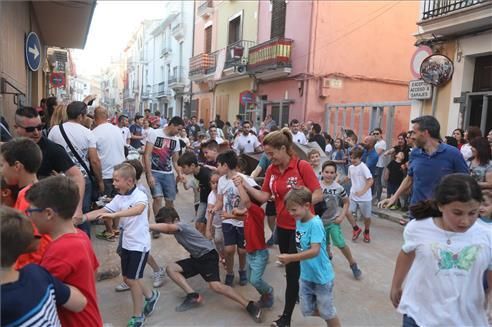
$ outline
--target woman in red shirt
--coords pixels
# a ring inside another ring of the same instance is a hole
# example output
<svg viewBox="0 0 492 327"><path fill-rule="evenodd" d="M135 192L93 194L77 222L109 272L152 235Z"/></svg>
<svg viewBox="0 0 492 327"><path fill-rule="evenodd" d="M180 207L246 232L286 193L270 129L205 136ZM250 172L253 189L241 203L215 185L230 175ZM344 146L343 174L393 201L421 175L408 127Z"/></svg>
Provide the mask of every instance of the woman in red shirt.
<svg viewBox="0 0 492 327"><path fill-rule="evenodd" d="M275 199L275 203L277 215L277 228L276 230L280 253L297 253L295 237L295 230L296 226L294 217L289 214L284 203L284 198L289 191L294 187L306 186L313 193L312 200L313 204L318 203L322 201L322 194L319 182L311 166L305 161L301 160L294 155L292 135L287 127L281 130L269 133L264 139L263 144L265 153L271 161L271 164L266 171L264 183L261 191L253 188L245 183L243 184L249 194L259 202L264 203L273 195ZM286 281L285 304L283 314L271 325L281 327L290 326L292 313L298 298L300 269L299 262L294 262L286 265Z"/></svg>

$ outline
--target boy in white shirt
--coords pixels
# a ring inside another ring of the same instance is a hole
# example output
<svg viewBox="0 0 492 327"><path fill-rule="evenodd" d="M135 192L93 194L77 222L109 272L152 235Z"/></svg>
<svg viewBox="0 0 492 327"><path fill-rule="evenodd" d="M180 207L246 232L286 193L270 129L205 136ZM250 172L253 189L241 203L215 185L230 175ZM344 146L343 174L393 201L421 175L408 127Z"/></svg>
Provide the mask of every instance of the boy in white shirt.
<svg viewBox="0 0 492 327"><path fill-rule="evenodd" d="M364 220L365 229L364 232L364 242L369 243L370 241L370 237L369 230L371 221L372 209L372 196L371 187L373 183L372 175L366 165L361 160L363 151L360 147L355 147L350 154L351 165L348 170L348 174L347 178L350 178L352 186L350 192L350 201L349 212L356 212L358 207L359 208Z"/></svg>
<svg viewBox="0 0 492 327"><path fill-rule="evenodd" d="M137 188L136 183L136 172L133 166L127 163L123 163L114 167L113 184L118 194L113 200L104 207L98 210L93 211L87 214L87 220L93 220L98 218L109 219L113 219L120 218L120 224L122 241L121 258L122 274L124 278L124 282L130 287L133 303L133 315L130 319L128 325L131 326L143 326L145 318L151 315L155 308L155 306L160 295L159 291L155 290L151 291L142 281L144 269L151 248L148 218L148 199L146 194ZM146 297L144 302L142 296Z"/></svg>

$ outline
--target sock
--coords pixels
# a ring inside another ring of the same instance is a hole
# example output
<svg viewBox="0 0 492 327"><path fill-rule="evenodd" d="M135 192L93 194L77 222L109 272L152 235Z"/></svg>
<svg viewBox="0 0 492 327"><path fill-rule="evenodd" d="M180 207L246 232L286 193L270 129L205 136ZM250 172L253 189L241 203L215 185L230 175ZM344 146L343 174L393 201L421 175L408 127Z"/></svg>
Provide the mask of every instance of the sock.
<svg viewBox="0 0 492 327"><path fill-rule="evenodd" d="M364 234L369 234L369 229L366 228L364 231Z"/></svg>
<svg viewBox="0 0 492 327"><path fill-rule="evenodd" d="M353 230L355 231L359 229L359 226L356 224L357 225L353 226Z"/></svg>

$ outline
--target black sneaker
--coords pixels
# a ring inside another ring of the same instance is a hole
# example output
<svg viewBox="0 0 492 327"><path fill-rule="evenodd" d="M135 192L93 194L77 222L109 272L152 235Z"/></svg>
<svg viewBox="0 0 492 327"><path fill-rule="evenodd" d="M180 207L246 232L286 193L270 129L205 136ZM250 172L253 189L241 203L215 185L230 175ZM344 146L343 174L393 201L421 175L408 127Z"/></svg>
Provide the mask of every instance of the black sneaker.
<svg viewBox="0 0 492 327"><path fill-rule="evenodd" d="M233 286L234 278L234 274L226 274L225 282L224 284L231 287Z"/></svg>
<svg viewBox="0 0 492 327"><path fill-rule="evenodd" d="M203 299L200 294L196 293L191 293L186 295L186 297L182 304L178 306L175 310L178 312L183 312L193 308L197 306L201 303Z"/></svg>
<svg viewBox="0 0 492 327"><path fill-rule="evenodd" d="M152 293L152 297L149 299L145 299L143 313L145 317L147 317L151 315L155 309L155 307L160 296L160 292L157 290L153 290Z"/></svg>
<svg viewBox="0 0 492 327"><path fill-rule="evenodd" d="M290 323L291 323L290 319L285 315L281 315L277 320L272 322L270 326L273 327L290 327Z"/></svg>
<svg viewBox="0 0 492 327"><path fill-rule="evenodd" d="M262 311L260 307L252 301L250 301L247 306L246 309L251 317L253 318L256 323L261 323L262 319Z"/></svg>
<svg viewBox="0 0 492 327"><path fill-rule="evenodd" d="M357 263L353 263L350 267L353 273L353 275L356 280L360 280L362 273L361 271L358 267Z"/></svg>

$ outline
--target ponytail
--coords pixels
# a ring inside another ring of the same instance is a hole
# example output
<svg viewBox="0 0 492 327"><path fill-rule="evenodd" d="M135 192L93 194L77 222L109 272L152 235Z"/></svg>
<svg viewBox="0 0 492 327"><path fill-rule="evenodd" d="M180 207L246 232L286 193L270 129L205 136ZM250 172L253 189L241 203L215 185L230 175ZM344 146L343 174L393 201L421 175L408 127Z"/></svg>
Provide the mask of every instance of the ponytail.
<svg viewBox="0 0 492 327"><path fill-rule="evenodd" d="M432 200L425 200L413 205L409 207L411 215L414 219L419 220L431 217L441 217L442 213L440 212L436 201Z"/></svg>
<svg viewBox="0 0 492 327"><path fill-rule="evenodd" d="M294 156L293 146L293 142L292 135L289 128L283 128L280 130L268 133L265 137L263 141L263 145L268 145L276 149L280 149L283 145L286 149L286 151L289 156Z"/></svg>

